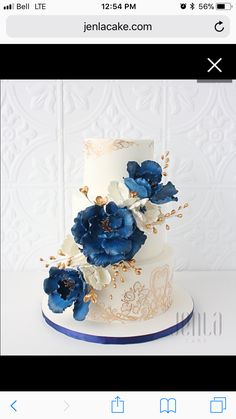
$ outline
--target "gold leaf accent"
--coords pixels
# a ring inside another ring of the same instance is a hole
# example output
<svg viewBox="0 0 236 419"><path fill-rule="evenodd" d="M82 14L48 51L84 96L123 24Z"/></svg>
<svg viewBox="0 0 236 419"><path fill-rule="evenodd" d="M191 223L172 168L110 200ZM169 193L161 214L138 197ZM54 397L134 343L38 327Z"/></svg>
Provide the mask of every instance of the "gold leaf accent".
<svg viewBox="0 0 236 419"><path fill-rule="evenodd" d="M87 196L89 190L88 186L83 186L85 187L82 187L78 190L86 196Z"/></svg>
<svg viewBox="0 0 236 419"><path fill-rule="evenodd" d="M163 214L159 216L156 222L158 224L162 224L165 220L165 216Z"/></svg>
<svg viewBox="0 0 236 419"><path fill-rule="evenodd" d="M137 192L133 191L130 191L129 194L131 198L135 198L137 196Z"/></svg>
<svg viewBox="0 0 236 419"><path fill-rule="evenodd" d="M66 254L61 250L63 249L59 249L58 252L58 254L62 256L66 256Z"/></svg>
<svg viewBox="0 0 236 419"><path fill-rule="evenodd" d="M88 293L88 294L84 296L84 299L83 299L85 303L89 302L90 301L95 304L97 303L97 295L93 289Z"/></svg>
<svg viewBox="0 0 236 419"><path fill-rule="evenodd" d="M102 206L104 205L108 202L108 198L107 197L97 196L95 200L95 204L100 205L98 206Z"/></svg>

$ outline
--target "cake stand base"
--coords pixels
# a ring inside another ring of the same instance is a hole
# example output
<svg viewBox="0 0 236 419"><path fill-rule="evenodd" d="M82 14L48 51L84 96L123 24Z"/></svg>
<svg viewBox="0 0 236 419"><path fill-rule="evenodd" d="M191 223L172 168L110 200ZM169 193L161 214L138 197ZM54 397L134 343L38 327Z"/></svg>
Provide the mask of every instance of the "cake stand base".
<svg viewBox="0 0 236 419"><path fill-rule="evenodd" d="M72 309L67 310L61 314L54 314L47 306L48 297L45 295L42 306L42 313L44 318L48 325L55 329L59 332L73 338L90 342L104 344L129 344L140 343L155 340L169 335L175 333L189 322L193 314L193 301L189 294L183 289L178 287L174 287L173 296L173 302L170 308L166 312L151 319L138 322L110 323L105 323L87 320L80 322L73 319Z"/></svg>

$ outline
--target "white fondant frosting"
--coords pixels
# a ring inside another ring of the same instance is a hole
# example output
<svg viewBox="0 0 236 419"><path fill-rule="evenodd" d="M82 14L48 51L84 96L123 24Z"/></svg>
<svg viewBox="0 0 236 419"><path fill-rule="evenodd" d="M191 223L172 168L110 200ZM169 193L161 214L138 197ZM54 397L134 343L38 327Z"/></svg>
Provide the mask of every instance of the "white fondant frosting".
<svg viewBox="0 0 236 419"><path fill-rule="evenodd" d="M109 139L86 139L84 142L84 185L89 186L92 195L107 195L107 189L109 184L112 180L121 181L128 176L127 167L127 162L133 160L139 163L145 160L153 159L154 151L154 142L151 140L141 140Z"/></svg>

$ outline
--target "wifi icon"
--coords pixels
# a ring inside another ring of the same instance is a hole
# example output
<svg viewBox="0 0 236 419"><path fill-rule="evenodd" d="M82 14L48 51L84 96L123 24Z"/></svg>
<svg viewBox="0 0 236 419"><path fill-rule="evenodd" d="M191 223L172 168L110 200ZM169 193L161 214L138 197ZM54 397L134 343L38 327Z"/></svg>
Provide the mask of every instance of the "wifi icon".
<svg viewBox="0 0 236 419"><path fill-rule="evenodd" d="M14 9L14 4L10 4L5 6L2 8L6 10Z"/></svg>

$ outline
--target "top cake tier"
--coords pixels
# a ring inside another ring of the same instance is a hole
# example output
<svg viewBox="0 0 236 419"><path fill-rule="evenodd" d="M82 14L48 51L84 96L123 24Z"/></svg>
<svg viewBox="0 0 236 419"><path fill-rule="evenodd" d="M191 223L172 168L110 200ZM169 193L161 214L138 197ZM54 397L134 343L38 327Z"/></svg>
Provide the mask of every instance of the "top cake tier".
<svg viewBox="0 0 236 419"><path fill-rule="evenodd" d="M153 140L111 139L86 139L84 142L84 185L88 185L92 190L94 195L106 195L109 183L114 180L121 181L128 175L127 170L127 162L133 160L139 163L145 160L153 160L154 154L154 144Z"/></svg>

